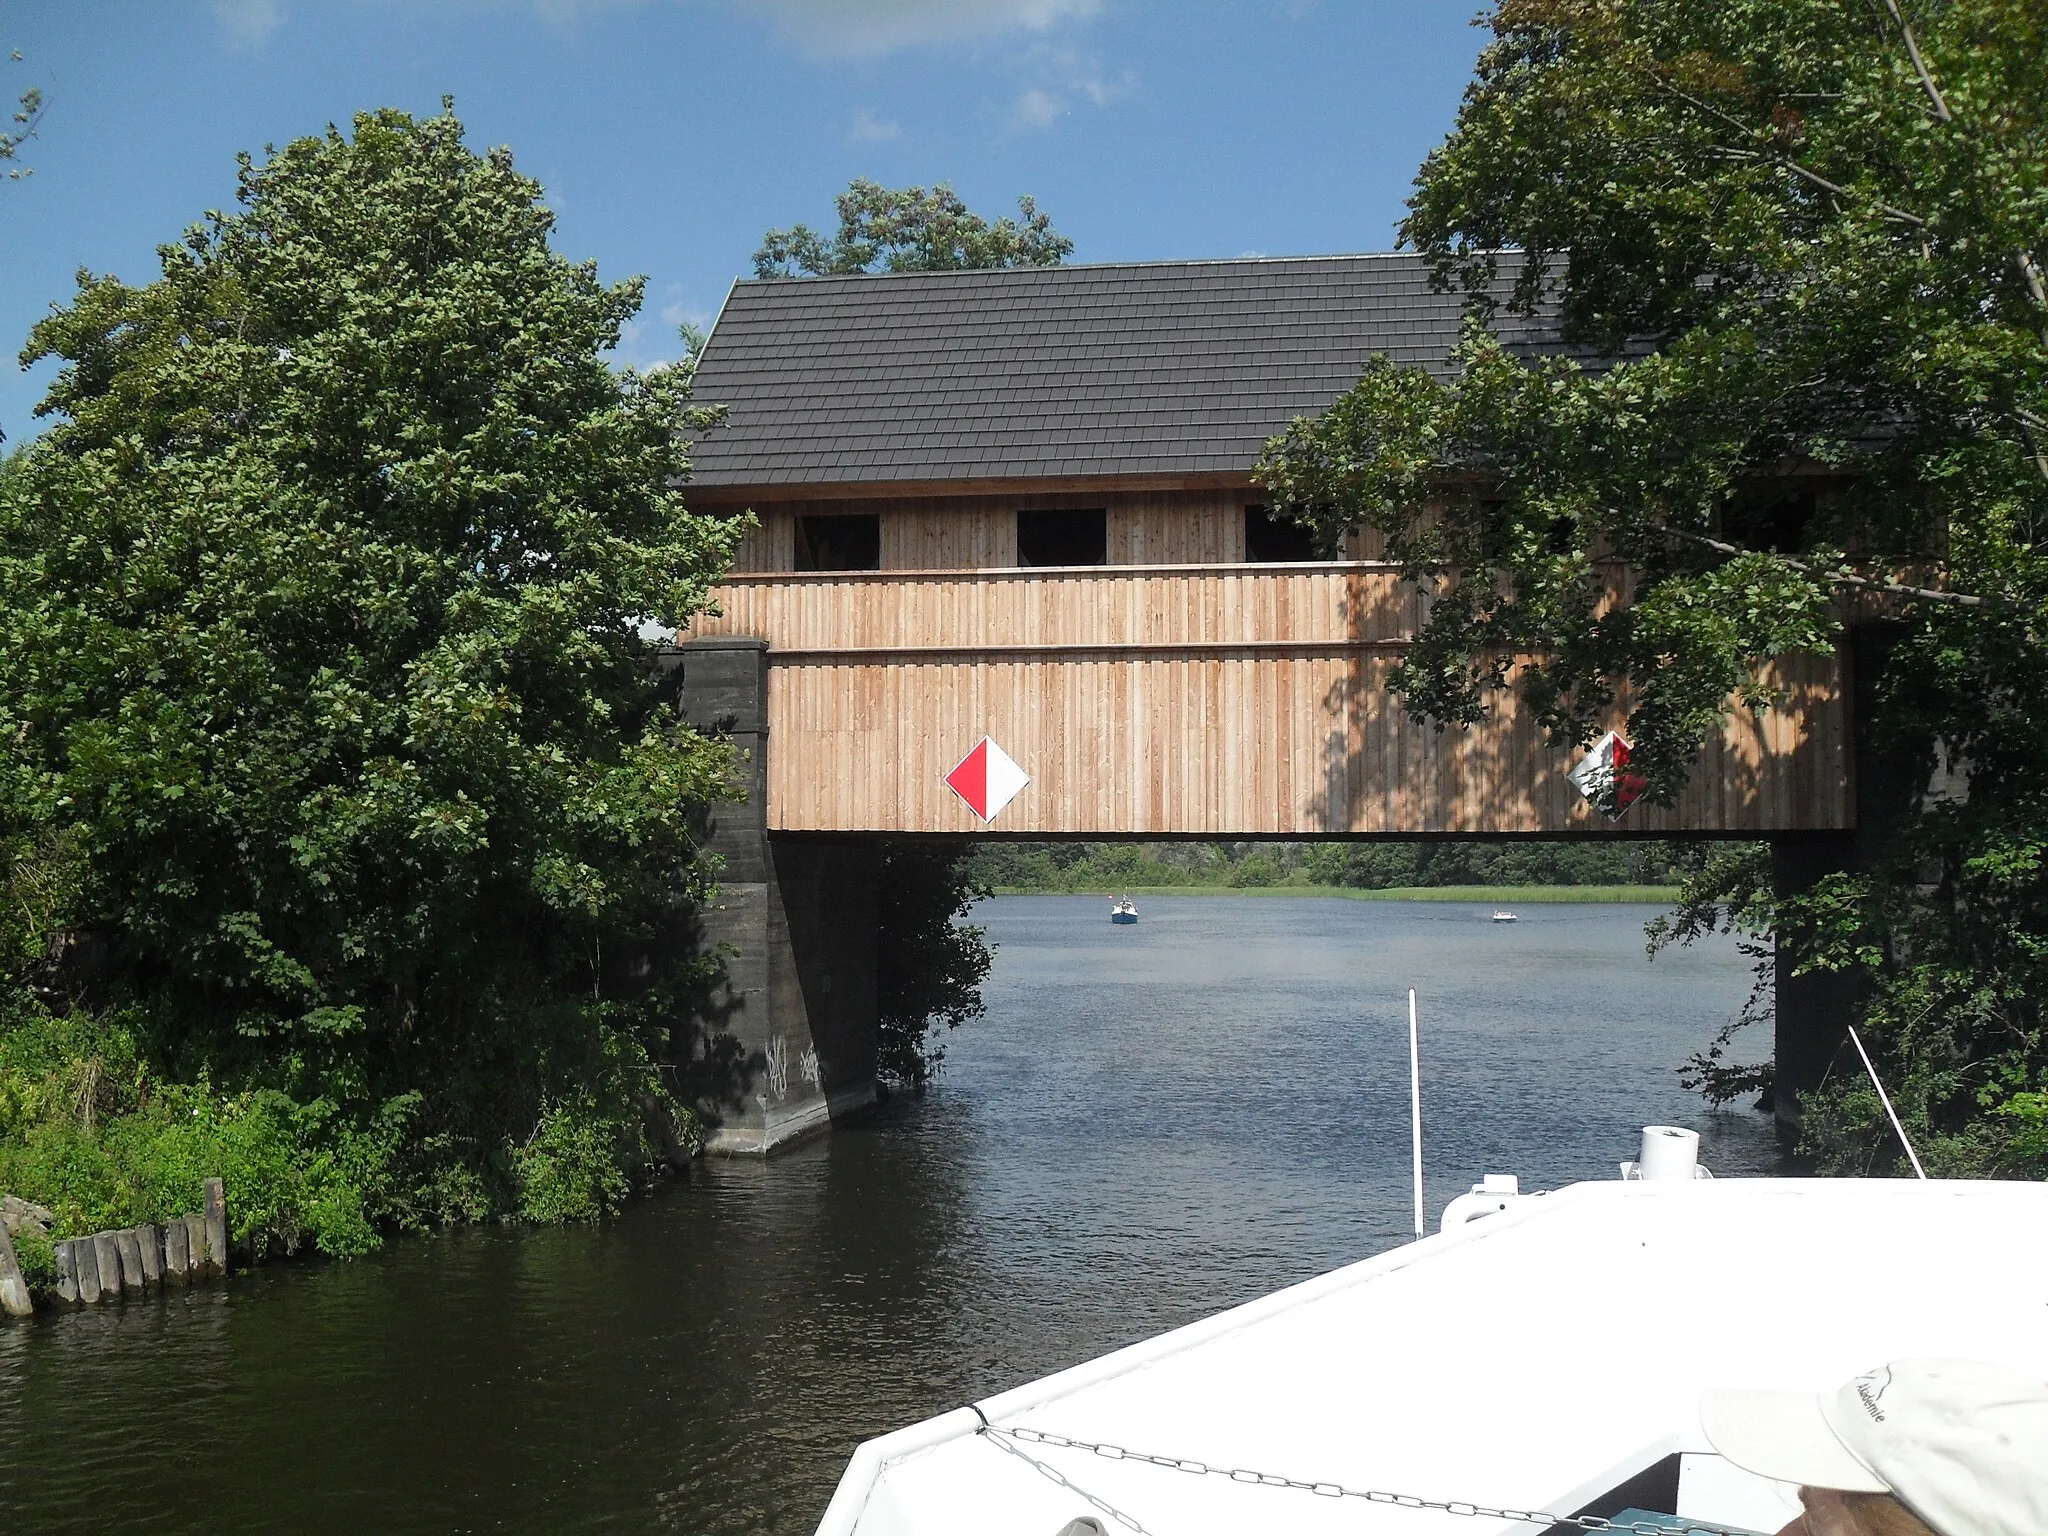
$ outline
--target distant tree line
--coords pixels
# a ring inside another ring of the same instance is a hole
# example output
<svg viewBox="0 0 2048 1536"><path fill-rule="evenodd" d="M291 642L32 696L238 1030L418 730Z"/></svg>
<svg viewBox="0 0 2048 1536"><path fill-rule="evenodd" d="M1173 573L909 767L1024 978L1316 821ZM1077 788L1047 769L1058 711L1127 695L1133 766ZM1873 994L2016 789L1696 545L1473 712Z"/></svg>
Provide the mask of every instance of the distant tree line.
<svg viewBox="0 0 2048 1536"><path fill-rule="evenodd" d="M993 888L1028 891L1102 891L1125 887L1185 886L1190 888L1339 887L1381 889L1475 885L1498 886L1676 885L1684 874L1685 855L1666 841L1489 843L1417 840L1344 843L1201 842L1156 844L1080 842L981 844L963 868L977 883Z"/></svg>

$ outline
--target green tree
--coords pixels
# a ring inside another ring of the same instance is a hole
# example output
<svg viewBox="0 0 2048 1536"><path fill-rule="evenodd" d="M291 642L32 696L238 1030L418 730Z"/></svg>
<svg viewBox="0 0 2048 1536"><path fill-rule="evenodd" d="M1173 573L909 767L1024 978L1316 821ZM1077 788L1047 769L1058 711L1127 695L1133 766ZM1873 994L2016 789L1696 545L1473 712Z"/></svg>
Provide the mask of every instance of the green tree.
<svg viewBox="0 0 2048 1536"><path fill-rule="evenodd" d="M472 153L451 110L427 120L383 110L240 167L239 202L161 249L162 276L143 287L82 273L76 298L36 327L22 358L61 364L39 413L53 422L0 476L0 806L11 884L45 894L43 925L94 938L105 961L72 987L125 1012L154 1074L283 1095L387 1149L372 1213L408 1220L516 1209L543 1216L588 1214L616 1200L624 1169L686 1132L659 1070L694 974L662 938L703 878L689 817L725 784L724 751L686 732L655 679L641 622L686 623L727 561L737 530L684 509L687 437L706 423L681 372L622 373L605 360L642 298L639 280L610 285L549 249L552 216L506 150Z"/></svg>
<svg viewBox="0 0 2048 1536"><path fill-rule="evenodd" d="M1835 644L1848 618L1882 619L1894 639L1877 682L1888 751L1961 767L1964 796L1918 795L1875 864L1792 902L1767 899L1753 858L1737 851L1700 874L1693 919L1764 921L1814 963L1864 978L1868 1033L1925 1150L1949 1169L2041 1168L2042 1003L2048 984L2048 413L2048 11L2029 0L1499 0L1453 135L1423 166L1402 233L1471 297L1472 321L1446 379L1379 361L1332 411L1275 439L1261 467L1276 502L1327 534L1369 521L1435 601L1397 681L1414 712L1453 727L1477 719L1502 688L1518 688L1560 742L1585 741L1623 688L1651 797L1668 802L1729 709L1771 707L1771 660ZM1877 1107L1849 1064L1809 1106L1808 1145L1833 1167L1894 1156ZM1581 356L1533 356L1496 338L1488 317L1555 304Z"/></svg>
<svg viewBox="0 0 2048 1536"><path fill-rule="evenodd" d="M948 183L893 190L859 177L837 199L839 232L829 240L805 224L768 232L754 258L756 275L765 278L1059 265L1073 250L1072 240L1057 233L1029 195L1019 198L1019 218L1001 217L992 223L970 211Z"/></svg>
<svg viewBox="0 0 2048 1536"><path fill-rule="evenodd" d="M921 1091L940 1067L945 1050L939 1034L985 1014L980 989L994 959L983 929L963 921L990 890L966 870L961 848L919 843L886 846L880 860L877 969L880 1024L878 1067L883 1079Z"/></svg>

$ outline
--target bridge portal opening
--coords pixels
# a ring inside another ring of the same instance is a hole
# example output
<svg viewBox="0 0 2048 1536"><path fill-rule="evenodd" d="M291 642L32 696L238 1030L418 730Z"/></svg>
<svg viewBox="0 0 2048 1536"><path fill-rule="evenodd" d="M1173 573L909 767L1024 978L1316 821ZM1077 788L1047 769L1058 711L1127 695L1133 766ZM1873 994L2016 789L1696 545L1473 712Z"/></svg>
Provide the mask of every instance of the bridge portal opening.
<svg viewBox="0 0 2048 1536"><path fill-rule="evenodd" d="M797 571L851 571L880 569L880 514L803 515L796 519L794 564Z"/></svg>
<svg viewBox="0 0 2048 1536"><path fill-rule="evenodd" d="M1265 505L1248 505L1245 509L1245 556L1247 561L1260 563L1309 562L1322 558L1308 529L1291 520L1275 517Z"/></svg>
<svg viewBox="0 0 2048 1536"><path fill-rule="evenodd" d="M1057 567L1102 566L1107 564L1107 509L1020 511L1017 516L1018 564L1027 567Z"/></svg>

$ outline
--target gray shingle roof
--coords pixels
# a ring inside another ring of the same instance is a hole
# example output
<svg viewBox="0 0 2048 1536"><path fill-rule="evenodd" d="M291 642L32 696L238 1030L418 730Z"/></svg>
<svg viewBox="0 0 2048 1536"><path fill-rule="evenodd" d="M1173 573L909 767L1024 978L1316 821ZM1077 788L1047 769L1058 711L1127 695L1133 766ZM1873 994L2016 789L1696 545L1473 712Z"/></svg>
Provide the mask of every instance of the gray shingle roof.
<svg viewBox="0 0 2048 1536"><path fill-rule="evenodd" d="M742 281L735 285L699 364L696 399L729 406L729 420L697 444L693 480L700 488L1244 471L1252 466L1265 439L1297 415L1318 413L1355 382L1373 353L1440 370L1459 333L1461 296L1433 292L1421 257L1395 254ZM1553 350L1550 325L1502 315L1497 328L1517 348Z"/></svg>

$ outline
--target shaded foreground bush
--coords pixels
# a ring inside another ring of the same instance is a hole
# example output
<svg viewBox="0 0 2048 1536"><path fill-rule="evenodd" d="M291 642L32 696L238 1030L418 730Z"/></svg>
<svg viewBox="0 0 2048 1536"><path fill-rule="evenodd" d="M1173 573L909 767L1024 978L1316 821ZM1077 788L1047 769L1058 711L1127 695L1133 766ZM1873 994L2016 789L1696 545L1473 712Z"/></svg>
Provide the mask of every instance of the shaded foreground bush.
<svg viewBox="0 0 2048 1536"><path fill-rule="evenodd" d="M944 1056L943 1033L985 1013L980 989L994 958L984 929L965 921L976 903L990 894L977 855L955 844L905 843L884 846L879 869L878 956L879 1039L877 1069L882 1083L921 1091L940 1069Z"/></svg>
<svg viewBox="0 0 2048 1536"><path fill-rule="evenodd" d="M126 1224L191 1209L200 1177L221 1174L241 1241L359 1253L384 1229L499 1216L558 1221L598 1215L695 1134L666 1070L691 1049L691 1003L704 978L681 935L707 884L691 818L727 784L726 751L686 730L654 671L646 621L678 625L702 607L741 530L685 508L688 438L712 418L690 404L686 369L639 376L606 360L642 295L550 250L551 215L506 151L471 152L455 119L379 112L241 167L239 210L211 216L161 252L162 276L142 288L93 275L33 332L25 358L55 360L46 433L0 465L0 1189L53 1207L65 1232Z"/></svg>

